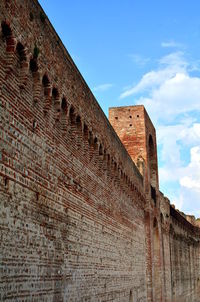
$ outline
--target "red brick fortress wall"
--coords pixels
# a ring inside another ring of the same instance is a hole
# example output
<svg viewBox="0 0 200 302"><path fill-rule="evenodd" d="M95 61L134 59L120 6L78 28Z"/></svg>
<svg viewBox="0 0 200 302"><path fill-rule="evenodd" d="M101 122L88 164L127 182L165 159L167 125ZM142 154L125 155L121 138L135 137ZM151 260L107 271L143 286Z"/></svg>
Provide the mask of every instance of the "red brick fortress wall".
<svg viewBox="0 0 200 302"><path fill-rule="evenodd" d="M0 172L1 278L0 301L127 301L132 299L146 301L144 205L143 179L121 143L61 42L37 2L38 1L1 1L0 8L1 35L0 40L0 89L1 113L0 136L1 140L0 151Z"/></svg>
<svg viewBox="0 0 200 302"><path fill-rule="evenodd" d="M109 122L53 28L44 12L36 0L1 0L0 5L0 198L0 253L1 257L0 270L0 301L70 301L171 302L200 302L200 255L199 246L200 242L199 229L171 206L169 202L159 191L156 137L155 129L144 107L140 106L133 106L110 109Z"/></svg>
<svg viewBox="0 0 200 302"><path fill-rule="evenodd" d="M137 166L144 178L144 189L146 194L145 213L146 251L147 301L173 301L175 302L200 301L200 286L199 282L200 274L200 268L199 264L200 256L200 229L195 226L196 222L193 218L180 213L171 206L169 200L167 200L159 190L157 156L156 135L155 130L147 113L143 106L128 106L124 107L114 107L109 109L109 119L116 132L126 148L129 154Z"/></svg>
<svg viewBox="0 0 200 302"><path fill-rule="evenodd" d="M199 228L191 224L178 212L170 205L170 215L171 219L170 230L170 244L171 266L171 272L172 294L172 301L178 301L183 302L196 301L196 302L200 301L200 241L199 243L200 236L200 232Z"/></svg>
<svg viewBox="0 0 200 302"><path fill-rule="evenodd" d="M148 282L147 283L147 297L148 301L163 301L164 295L163 257L162 234L160 216L160 204L159 195L158 174L157 155L156 136L155 129L144 107L145 106L127 106L125 107L114 107L109 109L109 119L116 132L123 143L132 159L135 163L143 176L144 180L143 184L146 198L145 207L145 219L146 253L146 274Z"/></svg>

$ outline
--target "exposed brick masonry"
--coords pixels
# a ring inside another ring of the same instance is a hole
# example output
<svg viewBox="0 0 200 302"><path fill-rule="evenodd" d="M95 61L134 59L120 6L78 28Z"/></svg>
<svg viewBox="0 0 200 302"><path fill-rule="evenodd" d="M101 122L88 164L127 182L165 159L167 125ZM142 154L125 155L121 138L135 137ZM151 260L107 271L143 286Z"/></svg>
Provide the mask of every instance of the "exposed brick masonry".
<svg viewBox="0 0 200 302"><path fill-rule="evenodd" d="M171 207L168 200L159 192L155 130L143 106L118 108L119 124L115 124L111 110L110 123L107 119L37 1L33 0L1 0L0 5L1 34L0 39L0 226L1 230L0 301L141 301L200 301L200 287L199 228L188 222L184 216ZM131 126L126 112L130 109L132 113Z"/></svg>

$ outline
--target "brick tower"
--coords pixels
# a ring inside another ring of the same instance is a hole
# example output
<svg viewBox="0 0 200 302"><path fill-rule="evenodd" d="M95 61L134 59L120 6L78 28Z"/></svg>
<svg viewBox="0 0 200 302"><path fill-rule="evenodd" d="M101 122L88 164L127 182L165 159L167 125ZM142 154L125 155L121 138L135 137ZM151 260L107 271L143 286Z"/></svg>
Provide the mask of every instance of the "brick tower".
<svg viewBox="0 0 200 302"><path fill-rule="evenodd" d="M159 189L158 176L157 154L156 135L155 129L144 107L145 106L127 106L125 107L113 107L109 109L109 120L111 124L121 140L135 164L144 178L144 186L145 192L150 194L156 204L156 196Z"/></svg>

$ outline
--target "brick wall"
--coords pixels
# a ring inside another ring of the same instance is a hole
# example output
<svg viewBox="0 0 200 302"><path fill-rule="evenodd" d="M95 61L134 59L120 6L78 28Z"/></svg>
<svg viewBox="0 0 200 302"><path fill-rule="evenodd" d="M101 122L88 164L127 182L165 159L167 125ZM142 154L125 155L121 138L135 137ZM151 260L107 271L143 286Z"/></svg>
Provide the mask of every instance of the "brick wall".
<svg viewBox="0 0 200 302"><path fill-rule="evenodd" d="M188 223L186 219L180 214L171 206L170 209L171 215L170 234L170 243L171 265L171 272L172 294L172 301L178 301L183 302L196 301L196 302L200 301L200 258L199 233L199 229L192 225Z"/></svg>
<svg viewBox="0 0 200 302"><path fill-rule="evenodd" d="M0 273L0 301L127 301L131 302L154 301L190 301L199 301L199 237L198 228L194 230L191 223L187 223L174 213L166 199L159 192L155 130L143 106L131 107L132 113L122 118L121 122L135 128L135 135L126 129L124 138L118 136L114 130L115 126L111 118L112 127L88 87L37 1L33 0L1 0L0 5L0 20L1 24L0 43L0 225L1 231L0 252L1 256ZM177 246L183 246L185 258L177 256ZM151 193L150 185L154 187L156 194L156 203ZM190 259L190 269L184 267L189 255ZM185 277L179 277L182 271ZM186 242L189 235L190 243ZM148 139L152 136L152 142Z"/></svg>
<svg viewBox="0 0 200 302"><path fill-rule="evenodd" d="M0 174L1 230L1 280L0 301L128 301L132 299L146 301L144 209L144 196L142 184L142 178L68 54L36 1L22 1L1 1L0 14L1 19L0 62L1 140L0 154L1 158Z"/></svg>

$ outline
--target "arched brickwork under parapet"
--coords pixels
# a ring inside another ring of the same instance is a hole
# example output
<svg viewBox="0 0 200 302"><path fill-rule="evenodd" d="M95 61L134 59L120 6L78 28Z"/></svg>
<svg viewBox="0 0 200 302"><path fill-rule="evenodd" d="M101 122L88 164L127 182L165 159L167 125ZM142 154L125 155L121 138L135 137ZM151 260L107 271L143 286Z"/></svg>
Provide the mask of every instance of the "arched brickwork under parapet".
<svg viewBox="0 0 200 302"><path fill-rule="evenodd" d="M82 133L82 122L81 118L79 114L77 114L75 122L76 124L76 138L77 148L80 149L81 147L83 142L82 141L83 136Z"/></svg>
<svg viewBox="0 0 200 302"><path fill-rule="evenodd" d="M25 47L24 46L21 42L18 42L16 48L16 54L17 52L20 67L19 74L19 87L22 89L24 89L27 83L28 70L29 64L27 60L27 56Z"/></svg>
<svg viewBox="0 0 200 302"><path fill-rule="evenodd" d="M86 123L84 123L83 131L84 139L88 141L88 137L89 133L88 127Z"/></svg>
<svg viewBox="0 0 200 302"><path fill-rule="evenodd" d="M38 65L37 58L35 58L32 56L31 56L29 64L29 66L32 78L33 84L32 83L33 95L33 102L36 104L43 100L40 99L44 96L41 96L42 85L41 78L41 74Z"/></svg>
<svg viewBox="0 0 200 302"><path fill-rule="evenodd" d="M63 97L61 103L61 117L60 115L61 129L64 131L66 131L67 127L67 116L69 104L67 102L66 97Z"/></svg>
<svg viewBox="0 0 200 302"><path fill-rule="evenodd" d="M70 123L72 126L75 125L75 118L76 120L75 110L73 106L71 104L69 112L69 117Z"/></svg>
<svg viewBox="0 0 200 302"><path fill-rule="evenodd" d="M2 209L3 238L7 238L3 255L3 299L17 299L23 295L24 301L32 298L38 302L41 297L41 285L44 299L59 301L69 299L76 300L85 299L122 301L134 297L135 290L140 300L146 302L146 288L148 288L148 300L152 301L152 287L159 302L159 293L157 281L159 273L158 238L162 241L158 228L153 226L152 217L157 217L159 227L159 207L148 208L143 186L143 179L118 137L109 123L76 67L36 1L27 0L25 6L23 0L9 1L0 2L0 17L2 33L0 47L2 70L0 71L3 123L1 127L3 146L0 150L1 167L0 182ZM171 244L177 248L172 257L173 275L172 280L175 284L173 290L177 299L181 298L181 271L186 281L184 287L193 300L195 292L198 288L197 273L195 269L200 264L195 260L199 255L197 237L190 229L191 225L182 221L171 211L169 219L173 219L174 233ZM146 138L139 130L140 147L136 144L130 147L131 155L136 162L140 155L148 162L145 152L148 148L148 138L151 133L155 152L157 147L152 124ZM133 121L139 129L146 118L139 113L144 113L144 108L137 108L127 115L129 133L133 127ZM20 75L23 68L21 62L29 62L28 78ZM27 295L24 291L24 277L22 271L30 276L26 281ZM26 255L23 259L23 265L19 263L18 250L21 256ZM11 25L6 21L13 14L15 15ZM190 259L186 270L181 263ZM69 294L66 290L66 282L71 285ZM149 213L147 218L144 210L144 205ZM25 12L23 18L20 16L22 8ZM132 143L136 141L132 131ZM56 87L59 97L53 92ZM27 48L25 60L23 53ZM56 109L60 116L54 115ZM170 273L170 264L166 266Z"/></svg>
<svg viewBox="0 0 200 302"><path fill-rule="evenodd" d="M115 290L112 294L115 300L128 297L134 281L140 297L145 298L145 277L141 268L137 269L130 259L139 258L139 263L144 263L145 258L143 249L145 242L143 220L144 194L142 190L142 178L122 145L77 69L39 7L37 2L27 0L23 20L18 15L21 10L19 3L24 4L21 0L12 2L16 14L13 37L21 31L24 38L27 28L31 28L27 41L21 42L29 55L25 58L29 65L27 82L21 90L4 81L4 93L10 86L11 94L3 96L6 103L5 107L4 139L8 138L8 149L2 154L3 166L1 173L5 176L9 175L9 187L13 188L12 209L9 201L3 196L10 220L10 228L4 225L8 234L14 226L13 217L17 217L20 228L16 230L13 241L26 255L23 264L27 272L32 277L32 267L38 273L26 283L28 288L33 285L34 290L31 297L37 301L41 288L38 284L42 282L44 300L56 300L66 299L64 288L65 279L63 272L70 277L70 267L74 267L74 276L81 290L83 281L90 296L91 284L94 299L98 299L97 295L99 284L102 283L102 298L107 299L112 291L108 287L105 291L105 279L107 284L113 281L110 271L117 273L119 283L123 286L122 292ZM20 272L23 267L17 266L14 280L9 279L9 285L12 281L13 296L21 295L23 286ZM106 279L98 274L98 283L86 273L86 258L90 258L90 269L97 268L98 273L103 266ZM55 100L53 90L58 88L60 117L55 124ZM75 299L84 299L84 294L75 289L73 293ZM16 69L12 75L14 85L19 82ZM85 137L90 130L92 140L90 145ZM109 243L107 252L101 248L104 241ZM81 267L85 273L79 278L76 271ZM66 127L59 127L65 114L66 116ZM15 254L10 245L9 252L14 262ZM90 230L90 245L84 235ZM39 46L39 56L34 51L34 44ZM67 101L67 107L61 103L63 95ZM80 249L76 255L74 251L79 244ZM22 222L25 226L27 233L22 231ZM74 108L74 119L72 115L70 108ZM49 286L56 291L48 292ZM91 149L92 160L88 157ZM109 165L106 159L109 154ZM31 241L26 241L28 235ZM46 271L51 278L47 278ZM25 293L24 299L28 299ZM4 0L0 5L3 7ZM43 264L44 270L40 269ZM15 288L16 279L18 283Z"/></svg>
<svg viewBox="0 0 200 302"><path fill-rule="evenodd" d="M50 81L46 73L43 76L42 80L43 90L43 103L44 113L47 114L47 113L50 109L51 105L51 86Z"/></svg>
<svg viewBox="0 0 200 302"><path fill-rule="evenodd" d="M78 114L76 117L76 123L77 127L81 132L82 130L82 124L80 115Z"/></svg>
<svg viewBox="0 0 200 302"><path fill-rule="evenodd" d="M100 142L99 147L99 154L102 158L103 160L103 153L104 155L102 144Z"/></svg>
<svg viewBox="0 0 200 302"><path fill-rule="evenodd" d="M33 85L33 93L34 97L33 98L35 102L39 102L40 88L40 76L39 69L37 61L37 59L33 54L33 56L30 60L30 69L33 75L33 80L34 78ZM51 87L50 82L46 73L43 77L42 82L44 93L44 111L45 113L50 109L51 99L50 101L51 91ZM27 60L26 58L25 51L23 45L19 42L16 48L20 59L20 62L23 62ZM127 175L124 174L125 185L131 186L130 178L129 180L127 176ZM7 36L9 36L11 32L6 26L2 26L5 34ZM26 73L22 72L23 76L21 78L24 85L25 83L26 82L22 80L25 78L25 74ZM23 72L26 69L22 68ZM52 97L53 95L53 89L52 91ZM115 173L115 178L117 178L116 175ZM95 143L93 147L95 147ZM57 110L60 111L60 109ZM60 103L59 106L60 108Z"/></svg>
<svg viewBox="0 0 200 302"><path fill-rule="evenodd" d="M55 87L53 87L52 92L52 102L53 106L54 118L57 122L60 118L61 102L59 92L57 88Z"/></svg>
<svg viewBox="0 0 200 302"><path fill-rule="evenodd" d="M1 22L1 25L2 35L5 40L6 44L6 53L5 57L6 63L6 71L9 72L10 72L13 66L14 57L16 44L16 40L14 38L10 23L8 20L5 20Z"/></svg>
<svg viewBox="0 0 200 302"><path fill-rule="evenodd" d="M33 98L34 102L38 102L39 101L40 89L40 76L39 69L37 61L37 57L35 54L35 46L33 56L30 60L30 69L33 75ZM20 61L22 65L22 75L19 77L21 78L20 83L21 88L24 88L27 69L27 59L25 53L25 51L23 45L19 42L17 46L17 51L19 55ZM45 75L44 74L42 81L42 86L43 84L45 98L44 103L44 112L46 113L49 109L51 101L50 100L50 83L47 76ZM2 29L3 33L6 38L6 39L7 44L10 48L6 50L11 51L15 49L10 46L14 46L13 40L14 41L10 27L10 25L6 22L2 22ZM127 178L125 178L125 182L127 183ZM24 62L26 62L25 66L23 66Z"/></svg>
<svg viewBox="0 0 200 302"><path fill-rule="evenodd" d="M38 63L36 58L32 57L30 59L30 64L29 62L31 72L33 72L33 73L38 71L39 67L38 69Z"/></svg>
<svg viewBox="0 0 200 302"><path fill-rule="evenodd" d="M35 103L39 102L40 98L40 90L41 92L40 84L41 86L40 80L40 76L39 67L37 61L38 53L36 56L35 52L36 54L35 48L39 52L35 44L34 52L33 50L33 55L30 60L29 66L33 76L33 99ZM19 41L16 49L20 59L21 66L20 87L23 89L26 83L27 71L28 64L24 46ZM44 111L45 115L50 109L51 105L51 89L54 90L51 87L50 82L47 75L45 74L42 79L42 83L44 94ZM9 22L7 21L3 21L2 24L2 31L4 36L5 36L7 48L5 49L9 52L14 52L15 48L15 41L13 37ZM125 181L126 185L130 186L130 180L128 183L128 179L129 178L125 177ZM54 117L57 121L59 119L58 114ZM59 107L58 111L60 111L60 104L59 102ZM95 143L94 146L92 147L95 147Z"/></svg>

